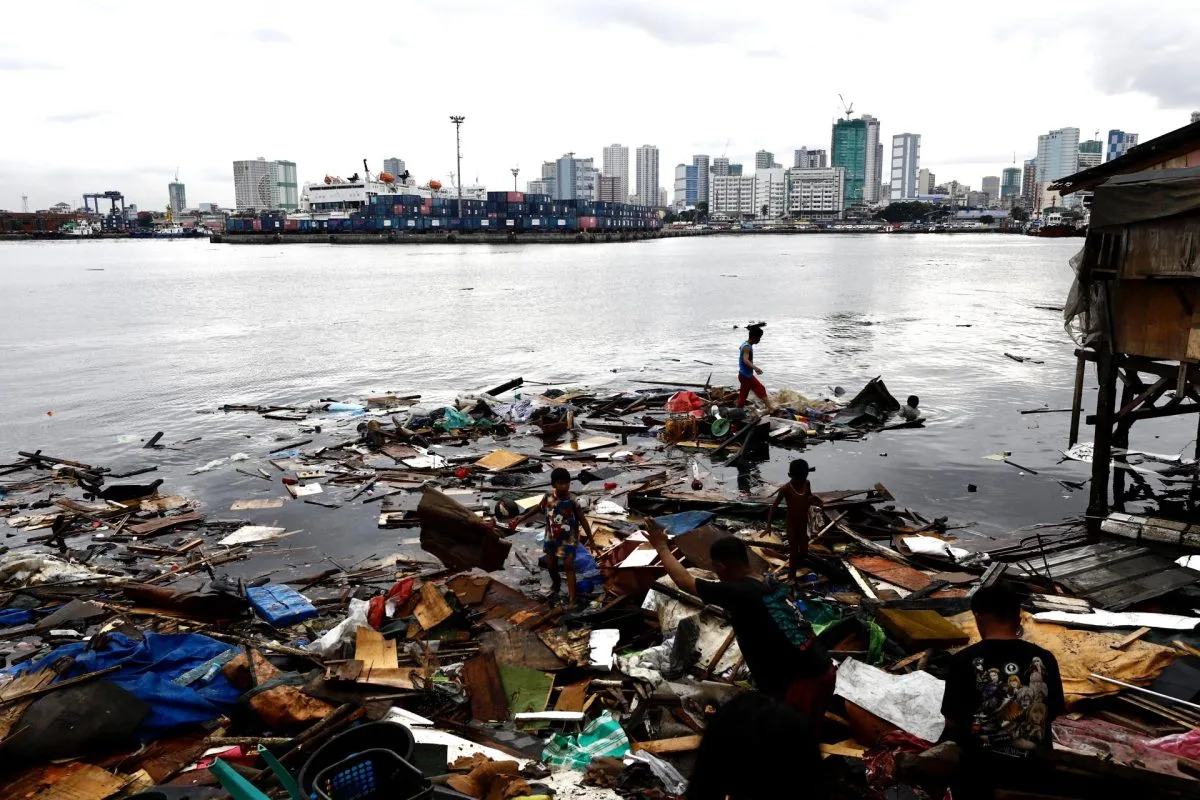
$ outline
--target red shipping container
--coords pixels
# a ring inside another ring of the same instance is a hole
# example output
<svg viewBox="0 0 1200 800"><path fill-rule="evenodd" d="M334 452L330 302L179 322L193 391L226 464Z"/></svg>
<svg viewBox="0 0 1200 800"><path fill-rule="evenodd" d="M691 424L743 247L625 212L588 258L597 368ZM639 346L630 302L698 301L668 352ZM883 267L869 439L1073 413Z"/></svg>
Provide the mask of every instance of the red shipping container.
<svg viewBox="0 0 1200 800"><path fill-rule="evenodd" d="M285 230L290 231L295 231L299 229L299 221L297 220L288 219L285 223Z"/></svg>
<svg viewBox="0 0 1200 800"><path fill-rule="evenodd" d="M524 202L525 196L523 192L507 192L507 202Z"/></svg>
<svg viewBox="0 0 1200 800"><path fill-rule="evenodd" d="M260 219L256 218L252 220L252 229L255 231L262 231L262 224Z"/></svg>
<svg viewBox="0 0 1200 800"><path fill-rule="evenodd" d="M589 230L597 228L597 217L587 216L585 217L579 217L579 228L582 230Z"/></svg>

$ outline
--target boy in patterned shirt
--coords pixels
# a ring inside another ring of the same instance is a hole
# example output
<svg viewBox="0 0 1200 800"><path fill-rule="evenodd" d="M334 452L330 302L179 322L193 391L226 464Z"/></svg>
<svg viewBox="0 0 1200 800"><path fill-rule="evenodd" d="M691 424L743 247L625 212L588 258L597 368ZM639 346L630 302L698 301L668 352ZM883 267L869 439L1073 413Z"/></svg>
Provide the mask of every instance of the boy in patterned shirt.
<svg viewBox="0 0 1200 800"><path fill-rule="evenodd" d="M568 603L572 609L576 604L575 546L580 542L580 530L585 542L591 538L592 534L589 522L570 491L571 475L565 468L555 468L551 473L552 490L544 496L538 506L510 521L510 529L515 530L521 522L539 512L546 516L546 530L544 548L547 569L551 575L551 603L558 602L561 590L560 561L565 568L567 579Z"/></svg>

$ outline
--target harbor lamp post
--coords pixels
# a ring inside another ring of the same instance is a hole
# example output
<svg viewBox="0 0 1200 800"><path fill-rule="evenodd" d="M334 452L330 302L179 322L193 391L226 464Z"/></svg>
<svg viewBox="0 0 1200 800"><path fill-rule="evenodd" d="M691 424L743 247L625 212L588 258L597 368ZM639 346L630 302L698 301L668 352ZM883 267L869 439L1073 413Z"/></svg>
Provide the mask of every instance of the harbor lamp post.
<svg viewBox="0 0 1200 800"><path fill-rule="evenodd" d="M510 169L514 179L514 192L518 191L517 186L517 177L519 173L519 167L515 167Z"/></svg>
<svg viewBox="0 0 1200 800"><path fill-rule="evenodd" d="M462 184L461 161L461 125L466 117L459 115L451 115L450 120L456 127L456 143L458 198L458 217L462 219Z"/></svg>

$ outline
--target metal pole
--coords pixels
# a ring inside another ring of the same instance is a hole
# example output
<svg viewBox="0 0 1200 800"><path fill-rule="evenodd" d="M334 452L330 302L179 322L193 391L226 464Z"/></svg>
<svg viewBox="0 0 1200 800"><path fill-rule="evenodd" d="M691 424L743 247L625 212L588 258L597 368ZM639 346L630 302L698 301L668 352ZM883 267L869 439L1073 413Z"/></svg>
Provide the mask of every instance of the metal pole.
<svg viewBox="0 0 1200 800"><path fill-rule="evenodd" d="M453 116L449 117L456 127L456 147L458 199L458 217L462 219L462 185L461 162L461 125L465 118L464 116Z"/></svg>

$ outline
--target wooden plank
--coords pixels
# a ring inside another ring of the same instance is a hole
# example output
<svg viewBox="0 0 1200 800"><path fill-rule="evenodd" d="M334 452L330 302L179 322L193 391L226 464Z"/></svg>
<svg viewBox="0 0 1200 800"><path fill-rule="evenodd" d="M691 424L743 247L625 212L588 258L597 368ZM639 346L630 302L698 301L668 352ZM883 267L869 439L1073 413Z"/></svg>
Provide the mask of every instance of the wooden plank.
<svg viewBox="0 0 1200 800"><path fill-rule="evenodd" d="M206 516L198 511L185 514L162 518L138 524L127 526L126 531L131 534L138 536L146 536L157 535L176 526L202 521Z"/></svg>
<svg viewBox="0 0 1200 800"><path fill-rule="evenodd" d="M423 630L429 630L449 618L453 612L445 600L437 586L431 582L427 582L422 585L420 593L420 600L413 612Z"/></svg>
<svg viewBox="0 0 1200 800"><path fill-rule="evenodd" d="M233 511L280 508L285 503L284 498L273 497L275 498L254 498L234 501L230 506L230 510Z"/></svg>
<svg viewBox="0 0 1200 800"><path fill-rule="evenodd" d="M631 749L635 752L648 752L656 755L694 751L699 748L702 738L698 735L687 736L633 743Z"/></svg>
<svg viewBox="0 0 1200 800"><path fill-rule="evenodd" d="M877 556L860 556L849 559L849 563L859 570L882 580L910 591L915 591L925 588L931 583L931 579L923 573L911 567L896 563L886 558Z"/></svg>
<svg viewBox="0 0 1200 800"><path fill-rule="evenodd" d="M529 460L528 456L515 452L502 449L497 449L474 462L474 465L484 468L492 472L499 472L519 465Z"/></svg>
<svg viewBox="0 0 1200 800"><path fill-rule="evenodd" d="M1125 648L1152 630L1148 627L1141 627L1118 641L1110 644L1110 648L1120 650Z"/></svg>
<svg viewBox="0 0 1200 800"><path fill-rule="evenodd" d="M508 704L498 667L493 654L485 652L463 663L462 679L470 700L473 719L488 722L504 721L508 716Z"/></svg>
<svg viewBox="0 0 1200 800"><path fill-rule="evenodd" d="M552 671L564 669L566 665L537 635L522 627L509 630L484 632L478 639L483 649L493 653L500 665L509 665L541 671Z"/></svg>
<svg viewBox="0 0 1200 800"><path fill-rule="evenodd" d="M822 757L837 756L841 756L862 759L866 749L859 745L852 739L848 739L835 743L821 743L819 746Z"/></svg>
<svg viewBox="0 0 1200 800"><path fill-rule="evenodd" d="M460 603L464 605L477 605L482 602L491 582L491 577L480 575L457 575L446 584L455 594Z"/></svg>
<svg viewBox="0 0 1200 800"><path fill-rule="evenodd" d="M895 637L908 650L944 649L969 643L969 637L966 633L936 612L931 610L913 610L890 608L882 608L876 611L876 619L883 628Z"/></svg>
<svg viewBox="0 0 1200 800"><path fill-rule="evenodd" d="M386 640L381 632L361 625L357 630L354 659L362 662L364 672L368 672L374 668L389 669L398 668L397 644L396 640Z"/></svg>

